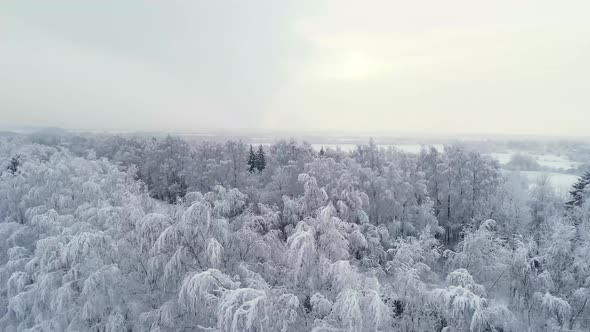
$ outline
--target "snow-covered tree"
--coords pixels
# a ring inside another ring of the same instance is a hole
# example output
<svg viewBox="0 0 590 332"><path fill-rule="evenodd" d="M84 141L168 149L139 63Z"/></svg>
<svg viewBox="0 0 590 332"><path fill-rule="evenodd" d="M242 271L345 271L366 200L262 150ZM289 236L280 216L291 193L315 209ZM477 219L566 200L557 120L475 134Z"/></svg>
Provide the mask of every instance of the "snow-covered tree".
<svg viewBox="0 0 590 332"><path fill-rule="evenodd" d="M196 142L170 136L157 138L123 136L70 134L58 136L0 136L0 330L5 331L468 331L586 331L590 329L590 199L567 209L545 178L530 186L524 177L500 173L498 163L461 145L448 146L442 151L424 148L418 155L380 147L373 141L350 152L328 148L321 157L309 144L281 140L264 147L266 166L262 172L249 172L246 145L241 142Z"/></svg>

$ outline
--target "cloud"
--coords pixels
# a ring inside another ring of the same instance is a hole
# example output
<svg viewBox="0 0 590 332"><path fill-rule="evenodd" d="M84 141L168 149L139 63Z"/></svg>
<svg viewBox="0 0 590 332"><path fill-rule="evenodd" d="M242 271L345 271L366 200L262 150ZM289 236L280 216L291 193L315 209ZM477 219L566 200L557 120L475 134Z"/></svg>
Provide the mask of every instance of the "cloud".
<svg viewBox="0 0 590 332"><path fill-rule="evenodd" d="M267 110L269 100L284 80L283 65L287 58L302 55L303 50L291 30L291 22L299 15L290 2L260 1L249 3L241 1L172 1L163 3L136 0L127 2L113 1L74 1L23 3L9 5L3 13L0 37L7 42L0 45L0 58L4 74L0 81L0 103L7 114L3 117L6 121L90 128L189 129L256 127L261 113Z"/></svg>
<svg viewBox="0 0 590 332"><path fill-rule="evenodd" d="M401 6L399 2L374 2L364 3L340 1L331 3L334 9L301 22L300 31L312 46L311 56L295 70L289 85L282 88L275 100L275 108L282 112L273 115L280 119L286 116L295 118L307 129L406 132L528 134L587 134L583 125L590 117L584 110L590 105L581 87L590 84L590 25L561 8L550 14L547 5L530 13L531 2L510 7L510 3L501 1L482 10L462 1L433 5L431 9L425 1Z"/></svg>
<svg viewBox="0 0 590 332"><path fill-rule="evenodd" d="M415 132L542 134L586 134L590 106L585 89L590 83L590 25L586 17L590 4L580 0L564 2L522 0L475 1L467 0L433 1L355 1L351 0L287 1L264 0L249 2L234 0L210 1L61 1L9 2L0 14L0 106L0 115L5 122L73 127L142 130L265 129Z"/></svg>

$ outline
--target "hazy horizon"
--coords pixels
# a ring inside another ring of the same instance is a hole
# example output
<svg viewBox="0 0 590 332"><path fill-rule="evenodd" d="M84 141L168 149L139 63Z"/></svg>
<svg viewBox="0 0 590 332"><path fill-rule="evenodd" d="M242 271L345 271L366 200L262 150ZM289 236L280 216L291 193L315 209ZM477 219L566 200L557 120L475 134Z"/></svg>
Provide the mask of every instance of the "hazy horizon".
<svg viewBox="0 0 590 332"><path fill-rule="evenodd" d="M590 134L522 134L514 133L498 134L494 133L458 132L449 133L439 132L413 131L401 132L389 131L335 130L290 130L255 128L220 128L175 130L159 129L137 129L129 128L123 129L103 128L64 127L54 126L11 124L2 124L0 128L0 132L19 133L26 134L61 131L74 134L137 135L150 135L197 136L222 138L257 137L263 137L268 140L293 138L299 140L308 141L308 137L319 138L323 141L336 142L342 139L354 140L373 139L378 143L383 140L389 141L428 142L474 140L497 140L512 139L525 141L530 140L544 141L557 140L590 141Z"/></svg>
<svg viewBox="0 0 590 332"><path fill-rule="evenodd" d="M73 130L183 132L214 131L244 131L383 133L395 135L504 135L554 137L586 137L590 119L590 101L586 96L590 78L590 4L586 2L513 1L478 2L459 0L446 2L420 1L411 3L396 1L263 1L247 3L236 1L203 2L185 1L161 3L132 0L124 3L113 1L7 2L0 14L0 65L4 74L0 78L0 116L4 125L60 127Z"/></svg>

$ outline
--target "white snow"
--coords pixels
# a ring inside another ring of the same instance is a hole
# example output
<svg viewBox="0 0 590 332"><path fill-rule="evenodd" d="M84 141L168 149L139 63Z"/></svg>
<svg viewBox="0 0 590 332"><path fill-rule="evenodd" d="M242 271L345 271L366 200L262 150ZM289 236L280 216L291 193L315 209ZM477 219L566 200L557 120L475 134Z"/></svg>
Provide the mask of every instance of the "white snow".
<svg viewBox="0 0 590 332"><path fill-rule="evenodd" d="M555 172L550 172L528 171L524 171L523 174L533 183L538 179L545 175L549 176L549 180L552 185L556 190L561 191L566 191L578 180L578 176L574 175Z"/></svg>
<svg viewBox="0 0 590 332"><path fill-rule="evenodd" d="M490 156L496 159L503 165L508 163L514 154L520 153L530 155L542 166L558 170L560 169L567 170L573 169L578 167L582 163L569 160L566 156L562 156L551 154L532 154L525 151L507 151L505 152L499 152L489 153Z"/></svg>

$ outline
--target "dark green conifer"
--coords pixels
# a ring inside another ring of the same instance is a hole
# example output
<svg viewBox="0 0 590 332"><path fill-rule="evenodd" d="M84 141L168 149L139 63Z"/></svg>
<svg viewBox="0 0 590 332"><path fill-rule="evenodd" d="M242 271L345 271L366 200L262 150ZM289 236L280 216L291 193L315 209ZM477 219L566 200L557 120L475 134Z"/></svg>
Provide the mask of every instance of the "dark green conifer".
<svg viewBox="0 0 590 332"><path fill-rule="evenodd" d="M15 156L13 157L12 157L8 166L7 169L10 173L14 174L17 172L18 168L20 165L20 158L19 156Z"/></svg>
<svg viewBox="0 0 590 332"><path fill-rule="evenodd" d="M247 163L249 167L249 172L252 173L257 169L257 156L254 151L252 145L250 145L250 150L248 159Z"/></svg>
<svg viewBox="0 0 590 332"><path fill-rule="evenodd" d="M590 183L590 171L588 171L580 177L576 183L572 187L574 188L570 192L571 200L566 203L567 207L572 208L576 206L581 206L584 201L584 192Z"/></svg>
<svg viewBox="0 0 590 332"><path fill-rule="evenodd" d="M256 155L256 167L260 173L261 172L265 169L266 166L265 153L263 148L261 144Z"/></svg>

